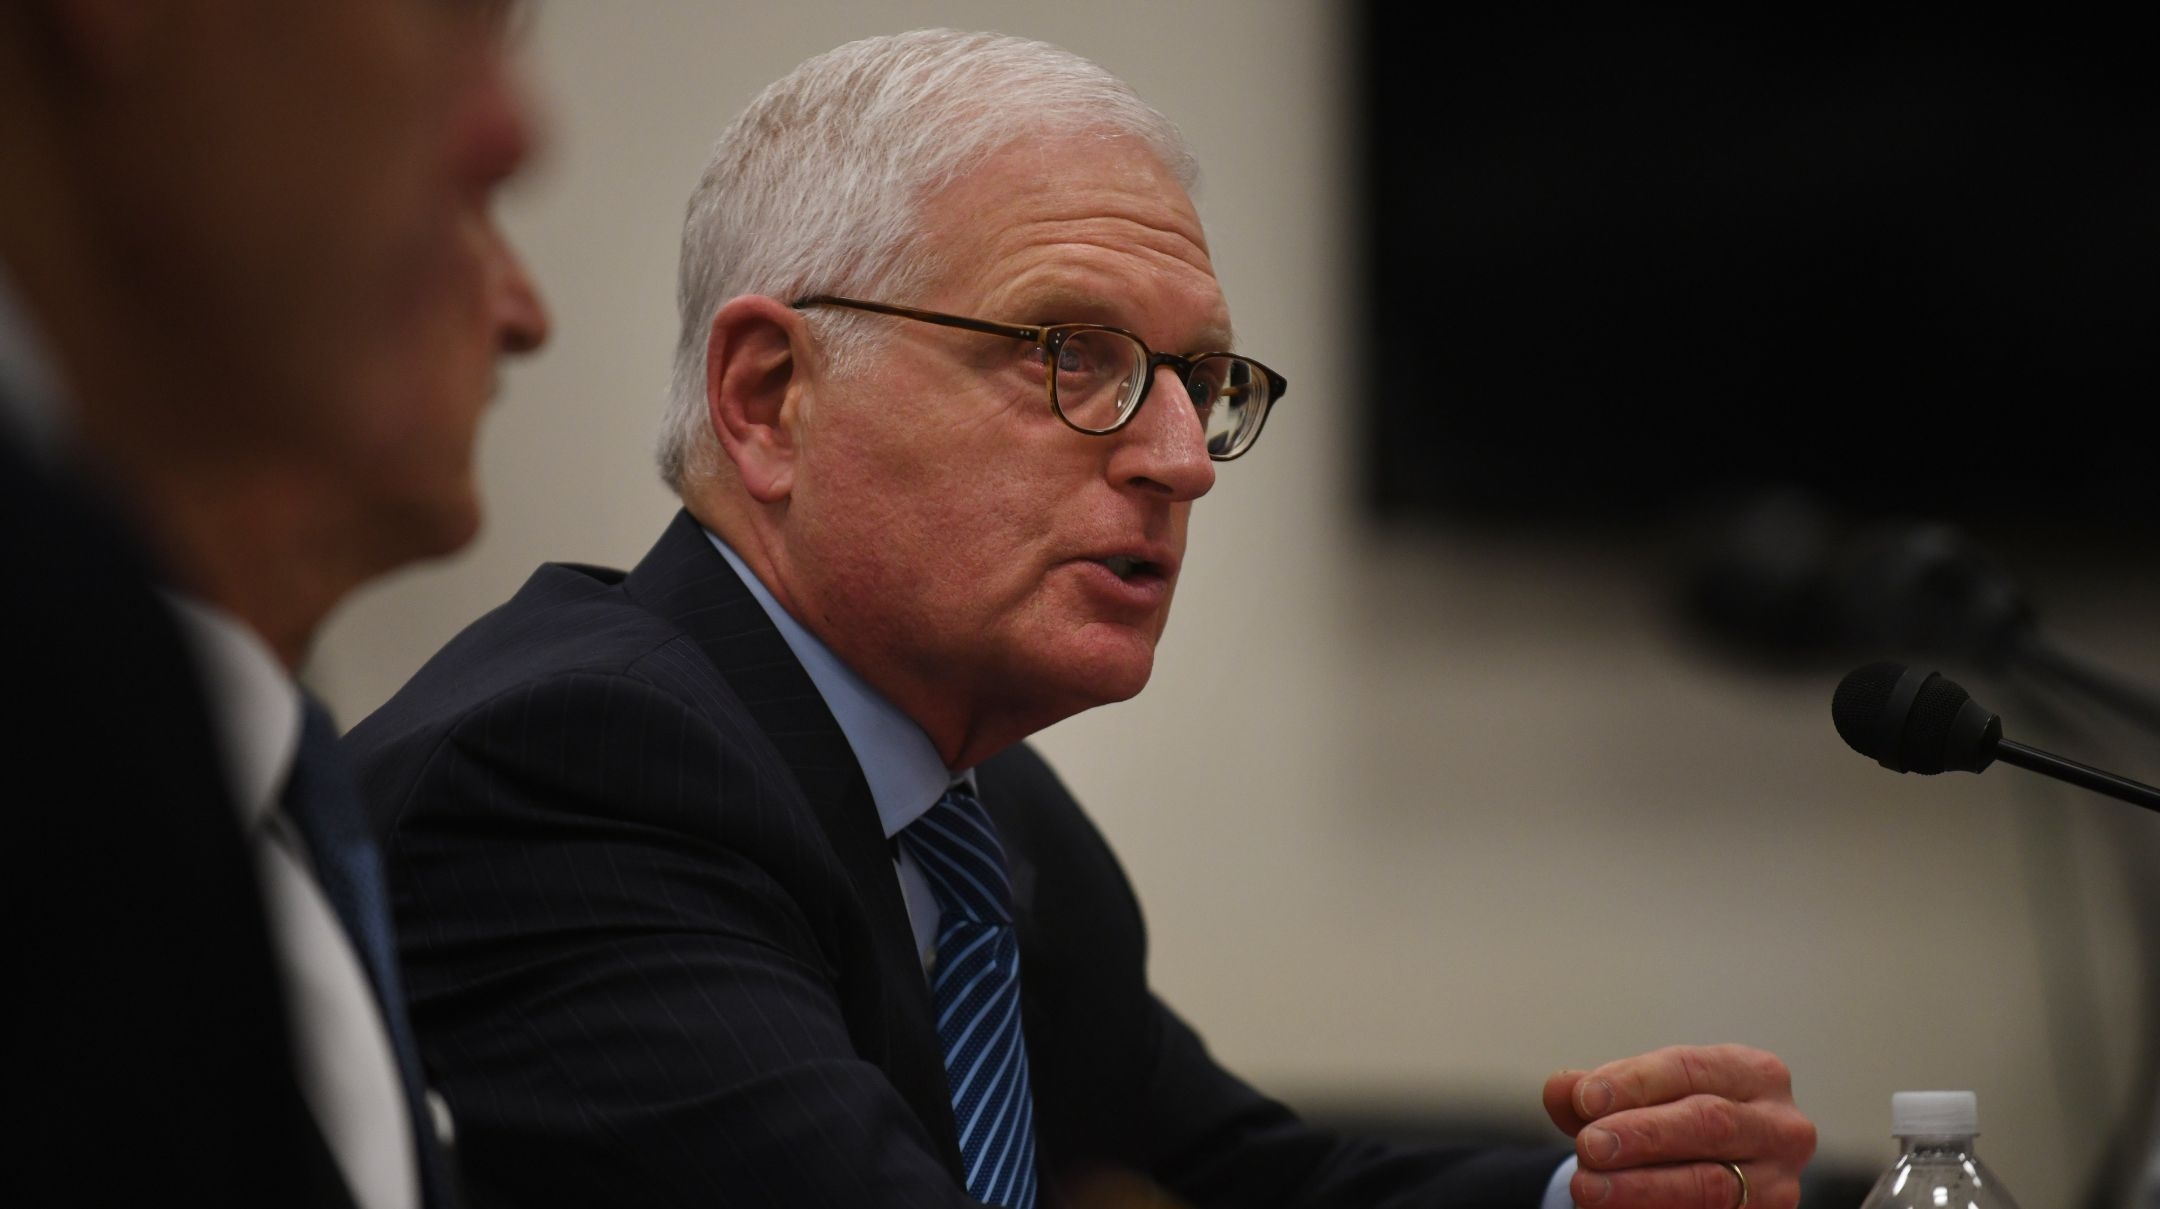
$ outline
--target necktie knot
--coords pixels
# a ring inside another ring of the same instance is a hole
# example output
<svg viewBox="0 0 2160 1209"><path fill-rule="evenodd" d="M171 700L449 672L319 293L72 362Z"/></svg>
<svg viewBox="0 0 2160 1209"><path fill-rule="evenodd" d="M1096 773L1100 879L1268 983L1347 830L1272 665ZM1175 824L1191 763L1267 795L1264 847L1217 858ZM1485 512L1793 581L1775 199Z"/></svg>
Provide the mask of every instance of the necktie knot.
<svg viewBox="0 0 2160 1209"><path fill-rule="evenodd" d="M284 812L299 827L319 876L342 909L354 901L379 898L379 857L361 803L337 749L337 730L326 710L311 697L303 701L300 739L281 799ZM355 890L353 882L368 883Z"/></svg>
<svg viewBox="0 0 2160 1209"><path fill-rule="evenodd" d="M1010 924L1012 917L1012 896L1004 852L994 826L979 800L963 782L951 786L937 804L902 831L901 837L921 867L946 918L956 916L975 923Z"/></svg>

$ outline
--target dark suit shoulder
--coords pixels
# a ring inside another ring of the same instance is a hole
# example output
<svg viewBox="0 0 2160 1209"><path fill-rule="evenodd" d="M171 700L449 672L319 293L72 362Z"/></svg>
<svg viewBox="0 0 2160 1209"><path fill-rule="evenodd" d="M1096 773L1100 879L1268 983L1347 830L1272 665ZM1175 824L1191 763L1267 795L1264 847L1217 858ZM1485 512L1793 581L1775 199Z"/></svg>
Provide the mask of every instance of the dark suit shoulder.
<svg viewBox="0 0 2160 1209"><path fill-rule="evenodd" d="M397 734L455 716L520 683L566 670L620 670L680 634L660 619L630 603L621 588L622 573L607 569L548 563L538 568L509 600L472 622L431 658L399 692L352 731L368 746L380 745Z"/></svg>
<svg viewBox="0 0 2160 1209"><path fill-rule="evenodd" d="M546 783L550 797L564 802L606 800L614 789L639 784L638 801L651 801L649 778L623 762L667 748L683 774L666 782L705 794L780 779L780 766L725 683L712 675L693 639L671 621L645 609L626 593L620 571L550 563L539 568L510 600L478 619L448 643L392 698L348 733L344 745L356 764L379 831L393 833L409 809L445 807L458 798L454 786L416 792L430 765L455 743L480 772L525 773L531 788ZM746 764L751 776L730 775L735 764Z"/></svg>

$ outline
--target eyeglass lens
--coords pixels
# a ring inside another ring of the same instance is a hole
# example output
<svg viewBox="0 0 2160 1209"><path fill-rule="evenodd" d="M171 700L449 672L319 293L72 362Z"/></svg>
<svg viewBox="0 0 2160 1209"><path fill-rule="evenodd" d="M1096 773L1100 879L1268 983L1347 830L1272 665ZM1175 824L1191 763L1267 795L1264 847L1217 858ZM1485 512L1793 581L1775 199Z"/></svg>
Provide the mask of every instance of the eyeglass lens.
<svg viewBox="0 0 2160 1209"><path fill-rule="evenodd" d="M1092 432L1114 429L1137 404L1146 386L1147 349L1133 338L1114 331L1081 329L1065 333L1056 345L1058 350L1053 388L1058 407L1069 423ZM1268 379L1253 363L1234 356L1218 355L1199 359L1183 380L1188 399L1201 417L1208 453L1219 458L1239 449L1268 403Z"/></svg>

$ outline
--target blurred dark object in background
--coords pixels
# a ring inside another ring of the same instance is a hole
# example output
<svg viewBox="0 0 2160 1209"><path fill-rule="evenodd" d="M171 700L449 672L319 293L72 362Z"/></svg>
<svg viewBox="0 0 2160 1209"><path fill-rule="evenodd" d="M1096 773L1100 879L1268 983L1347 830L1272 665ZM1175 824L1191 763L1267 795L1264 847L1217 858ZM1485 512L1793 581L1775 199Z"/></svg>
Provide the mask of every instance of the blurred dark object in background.
<svg viewBox="0 0 2160 1209"><path fill-rule="evenodd" d="M1937 521L1891 519L1846 526L1805 493L1774 489L1749 500L1712 505L1695 518L1682 575L1685 611L1694 635L1728 655L1766 670L1812 671L1866 657L1940 661L2080 699L2160 737L2160 692L2071 651L2043 626L2025 591L1994 556L1960 528Z"/></svg>
<svg viewBox="0 0 2160 1209"><path fill-rule="evenodd" d="M1889 655L1912 659L1947 659L1994 674L2003 673L2037 641L2035 616L2024 592L1994 558L1959 528L1932 520L1885 520L1856 525L1837 517L1811 496L1793 490L1772 490L1747 500L1714 503L1698 514L1685 578L1688 610L1703 636L1745 658L1806 668L1848 663L1855 657Z"/></svg>
<svg viewBox="0 0 2160 1209"><path fill-rule="evenodd" d="M1365 2L1359 47L1365 259L1364 487L1374 513L1392 522L1439 518L1623 531L1709 493L1788 483L1855 515L1918 514L1964 524L1991 538L2001 523L2100 551L2151 547L2160 525L2152 446L2124 433L2151 413L2160 371L2160 78L2149 69L2149 41L2093 21L2043 11L1871 12L1857 17L1599 8L1392 5Z"/></svg>

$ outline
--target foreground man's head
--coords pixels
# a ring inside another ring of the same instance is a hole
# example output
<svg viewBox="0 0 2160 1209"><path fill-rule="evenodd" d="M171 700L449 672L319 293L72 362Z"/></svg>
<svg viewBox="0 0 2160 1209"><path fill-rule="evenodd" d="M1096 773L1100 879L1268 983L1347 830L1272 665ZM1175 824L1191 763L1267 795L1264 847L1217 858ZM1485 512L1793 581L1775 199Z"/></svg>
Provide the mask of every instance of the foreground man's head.
<svg viewBox="0 0 2160 1209"><path fill-rule="evenodd" d="M72 456L90 465L137 522L179 585L247 619L291 663L316 621L353 584L396 565L458 547L477 527L470 449L498 353L533 347L546 333L536 296L490 224L490 195L529 155L533 125L504 53L504 5L411 0L209 0L146 6L36 0L0 15L0 71L9 115L0 121L13 178L0 212L0 257L39 323L71 404Z"/></svg>
<svg viewBox="0 0 2160 1209"><path fill-rule="evenodd" d="M696 516L730 542L788 610L928 733L950 766L964 767L1071 713L1136 694L1147 681L1183 558L1190 505L1214 485L1215 461L1244 451L1281 382L1256 364L1223 355L1234 335L1189 191L1196 170L1175 127L1102 69L1054 47L991 35L930 31L853 43L810 61L766 90L723 136L689 209L682 268L683 331L661 467Z"/></svg>

